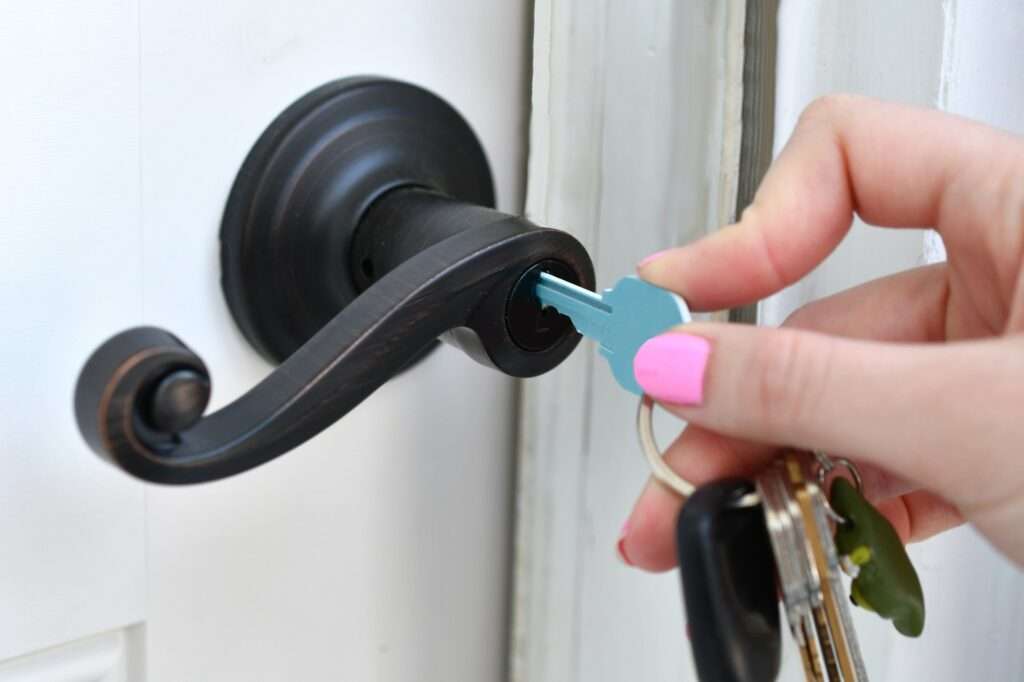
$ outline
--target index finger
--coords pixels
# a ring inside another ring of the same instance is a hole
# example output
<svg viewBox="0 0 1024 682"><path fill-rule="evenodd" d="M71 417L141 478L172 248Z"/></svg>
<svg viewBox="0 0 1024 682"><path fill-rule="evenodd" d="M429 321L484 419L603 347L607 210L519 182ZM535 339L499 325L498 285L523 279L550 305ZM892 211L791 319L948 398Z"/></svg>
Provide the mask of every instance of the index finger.
<svg viewBox="0 0 1024 682"><path fill-rule="evenodd" d="M662 252L642 262L638 270L644 279L682 294L695 310L714 310L748 304L784 288L806 275L834 249L848 232L855 212L867 222L887 227L940 227L943 198L955 181L988 175L1001 158L1019 157L1024 146L1017 138L952 115L848 95L833 95L815 101L804 112L787 144L766 175L751 205L744 211L740 221L690 245ZM951 227L969 228L960 221Z"/></svg>

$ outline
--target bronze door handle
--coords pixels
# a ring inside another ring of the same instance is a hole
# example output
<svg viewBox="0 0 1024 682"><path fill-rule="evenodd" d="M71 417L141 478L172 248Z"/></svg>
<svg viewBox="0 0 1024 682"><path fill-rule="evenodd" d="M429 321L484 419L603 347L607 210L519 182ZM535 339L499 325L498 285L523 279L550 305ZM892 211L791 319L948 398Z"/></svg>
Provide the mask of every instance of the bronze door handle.
<svg viewBox="0 0 1024 682"><path fill-rule="evenodd" d="M171 333L154 327L134 328L113 336L92 354L78 378L74 406L81 433L93 450L138 478L168 484L194 483L233 475L279 456L322 431L433 346L440 335L478 360L512 376L534 376L557 366L580 341L568 320L538 306L527 284L529 272L543 269L593 289L593 266L583 246L569 234L493 210L492 178L482 148L464 119L444 101L417 86L383 79L356 78L331 82L304 96L279 116L257 142L239 172L225 210L220 233L223 291L234 318L250 343L279 367L252 389L219 411L203 417L210 393L209 373L201 359Z"/></svg>

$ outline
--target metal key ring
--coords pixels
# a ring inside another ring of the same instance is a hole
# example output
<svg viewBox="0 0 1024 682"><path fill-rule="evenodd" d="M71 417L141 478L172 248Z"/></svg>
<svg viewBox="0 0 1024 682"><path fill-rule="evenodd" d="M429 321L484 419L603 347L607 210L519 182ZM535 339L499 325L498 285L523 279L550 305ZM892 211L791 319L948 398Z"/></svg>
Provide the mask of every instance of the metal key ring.
<svg viewBox="0 0 1024 682"><path fill-rule="evenodd" d="M840 466L848 471L858 492L863 494L863 483L859 471L852 461L844 457L833 458L823 451L817 449L813 454L817 462L817 483L823 494L826 514L835 522L839 524L845 524L849 521L833 509L828 497L825 493L827 479L830 473Z"/></svg>
<svg viewBox="0 0 1024 682"><path fill-rule="evenodd" d="M819 486L824 492L826 479L832 471L839 467L845 468L849 473L857 491L863 493L863 484L861 476L855 464L847 458L843 457L834 458L822 451L818 450L813 453L818 465L817 478Z"/></svg>
<svg viewBox="0 0 1024 682"><path fill-rule="evenodd" d="M637 429L642 450L654 477L659 482L685 499L691 495L696 489L694 485L681 477L667 465L656 442L653 431L653 410L654 400L644 393L640 401L637 414Z"/></svg>

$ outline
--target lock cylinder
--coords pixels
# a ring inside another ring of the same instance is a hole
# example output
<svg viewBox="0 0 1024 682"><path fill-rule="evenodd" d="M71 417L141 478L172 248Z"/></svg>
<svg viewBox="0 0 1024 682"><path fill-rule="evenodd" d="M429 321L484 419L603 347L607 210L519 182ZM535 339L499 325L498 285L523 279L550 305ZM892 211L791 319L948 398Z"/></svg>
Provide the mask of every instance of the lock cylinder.
<svg viewBox="0 0 1024 682"><path fill-rule="evenodd" d="M364 291L376 281L425 249L467 230L475 230L496 224L510 225L524 232L542 229L524 219L484 207L454 200L439 192L421 187L403 187L390 191L373 203L361 220L352 244L350 268L357 290ZM593 287L593 275L588 258L585 262L575 251L568 259L572 264L549 256L519 272L508 272L507 291L499 289L487 305L503 311L505 332L517 348L529 353L544 353L579 338L569 319L552 308L542 308L533 292L539 272L548 272L573 283L586 282L585 286ZM477 356L476 345L464 327L444 333L441 338Z"/></svg>

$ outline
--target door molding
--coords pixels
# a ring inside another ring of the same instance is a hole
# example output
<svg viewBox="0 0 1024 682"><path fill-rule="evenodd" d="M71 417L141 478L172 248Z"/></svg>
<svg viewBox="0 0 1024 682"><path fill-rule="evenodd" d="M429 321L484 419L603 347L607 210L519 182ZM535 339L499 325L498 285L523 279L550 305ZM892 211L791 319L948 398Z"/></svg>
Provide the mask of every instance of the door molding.
<svg viewBox="0 0 1024 682"><path fill-rule="evenodd" d="M608 287L647 253L693 239L731 220L736 204L740 140L744 1L617 3L606 0L539 0L535 7L533 112L526 211L529 218L569 231L586 245L595 261L599 286ZM523 682L610 679L679 679L684 657L639 656L653 641L669 639L680 653L681 611L676 580L670 576L653 580L619 564L612 555L617 533L646 474L632 431L636 397L619 390L591 344L586 343L556 371L524 383L520 435L511 665L511 679ZM631 595L645 619L620 622L615 604L593 597L602 592L615 597Z"/></svg>

